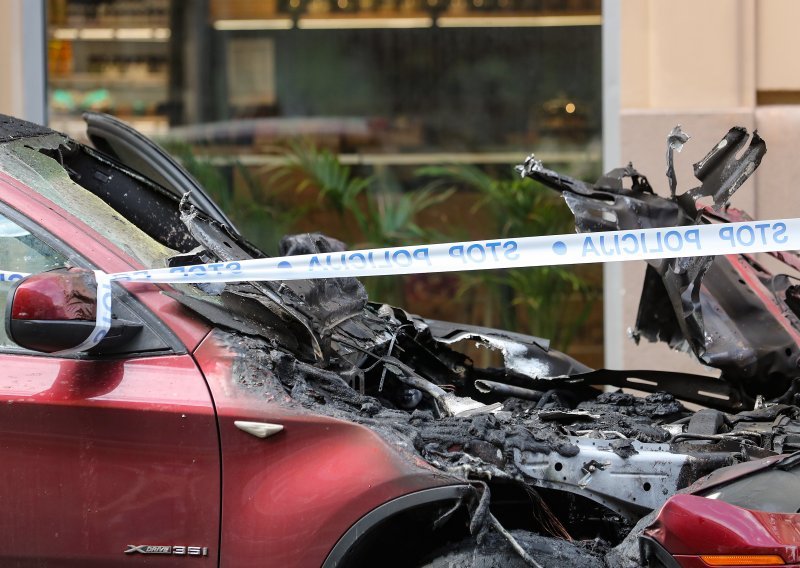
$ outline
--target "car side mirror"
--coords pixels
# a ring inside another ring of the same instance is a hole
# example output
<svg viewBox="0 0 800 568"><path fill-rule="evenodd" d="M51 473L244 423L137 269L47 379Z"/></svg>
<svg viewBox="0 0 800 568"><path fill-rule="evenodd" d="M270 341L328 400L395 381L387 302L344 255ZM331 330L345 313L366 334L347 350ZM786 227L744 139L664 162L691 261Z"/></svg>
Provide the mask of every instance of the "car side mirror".
<svg viewBox="0 0 800 568"><path fill-rule="evenodd" d="M78 346L91 334L95 326L97 291L94 273L88 269L57 269L56 270L27 276L17 282L9 292L5 317L6 332L11 341L23 348L44 353L51 353ZM101 351L103 347L117 345L129 340L141 330L141 324L123 321L113 318L110 330L103 340L91 351Z"/></svg>

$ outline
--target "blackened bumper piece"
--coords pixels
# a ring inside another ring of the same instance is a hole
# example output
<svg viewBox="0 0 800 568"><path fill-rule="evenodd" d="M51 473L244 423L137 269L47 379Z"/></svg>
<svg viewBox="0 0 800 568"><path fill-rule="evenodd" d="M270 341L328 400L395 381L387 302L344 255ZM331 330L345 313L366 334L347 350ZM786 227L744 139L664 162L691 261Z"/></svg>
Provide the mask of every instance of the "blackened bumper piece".
<svg viewBox="0 0 800 568"><path fill-rule="evenodd" d="M649 260L633 338L667 342L672 348L691 350L702 363L721 370L721 378L732 384L735 391L727 396L729 409L751 404L755 396L778 397L789 389L800 362L800 321L789 305L793 298L786 276L771 274L752 257L746 255ZM667 149L667 174L671 197L656 195L647 179L630 166L611 171L592 185L546 169L531 156L519 170L522 174L560 192L575 216L579 232L637 229L704 224L741 220L742 213L727 210L730 198L758 167L766 151L766 144L756 133L750 138L745 128L734 127L693 169L701 185L678 195L672 157L689 138L678 127L669 134ZM702 199L711 200L710 208L699 206Z"/></svg>

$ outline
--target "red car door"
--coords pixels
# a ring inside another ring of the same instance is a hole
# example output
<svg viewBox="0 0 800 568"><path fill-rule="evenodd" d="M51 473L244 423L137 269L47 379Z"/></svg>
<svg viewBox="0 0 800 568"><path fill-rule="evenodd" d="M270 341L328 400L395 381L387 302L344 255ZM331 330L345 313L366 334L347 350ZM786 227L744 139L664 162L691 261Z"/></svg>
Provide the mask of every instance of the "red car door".
<svg viewBox="0 0 800 568"><path fill-rule="evenodd" d="M220 469L218 435L214 410L205 381L187 350L171 331L121 288L119 305L143 324L142 342L135 353L95 357L77 356L57 357L28 352L15 345L0 331L0 566L146 566L217 565L220 511ZM74 253L63 249L40 227L0 203L0 271L35 272L63 265L68 254L74 262ZM14 277L7 274L0 284L0 313L4 319L7 292ZM75 238L87 238L77 229ZM65 229L58 229L63 243ZM35 216L46 226L48 220Z"/></svg>

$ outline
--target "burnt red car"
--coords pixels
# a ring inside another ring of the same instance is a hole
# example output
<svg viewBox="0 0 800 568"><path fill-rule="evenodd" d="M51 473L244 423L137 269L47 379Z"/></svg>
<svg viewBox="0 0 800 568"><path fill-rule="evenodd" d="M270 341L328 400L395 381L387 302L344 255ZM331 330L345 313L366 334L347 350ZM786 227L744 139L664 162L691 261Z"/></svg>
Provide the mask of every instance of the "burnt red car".
<svg viewBox="0 0 800 568"><path fill-rule="evenodd" d="M70 352L92 332L97 299L92 269L113 272L257 258L264 254L245 240L203 189L167 154L124 124L103 114L87 114L88 146L49 129L7 117L0 117L0 289L4 320L0 330L0 458L0 566L329 566L617 566L648 561L648 548L639 549L640 520L660 509L662 526L672 527L682 495L668 499L709 473L800 449L800 414L795 377L800 349L794 285L745 256L683 267L695 277L682 282L668 264L651 265L643 296L656 308L640 313L639 334L687 344L708 364L722 370L719 379L653 370L594 370L550 348L547 340L516 333L425 319L369 299L357 279L186 285L113 284L113 323L104 341L87 351ZM600 214L600 209L648 204L635 223L694 223L686 201L656 197L637 173L633 189L622 189L630 171L613 172L592 187L528 163L525 173L563 192L582 230L600 230L613 217L623 225L631 216ZM343 244L319 234L284 237L281 254L332 252ZM502 367L480 368L461 350L464 343L480 344L502 354ZM693 541L661 538L676 531L645 534L662 553L682 561ZM757 508L764 522L793 523L792 517ZM692 299L695 310L671 312L675 295ZM705 177L732 192L725 170ZM644 395L597 389L602 386L638 388ZM685 409L682 399L706 406L698 413ZM697 555L726 553L718 547L693 551ZM724 154L711 161L726 166L733 157ZM761 160L757 151L740 160Z"/></svg>
<svg viewBox="0 0 800 568"><path fill-rule="evenodd" d="M243 332L234 336L184 306L198 300L163 286L121 286L114 291L114 322L109 339L88 354L52 356L46 353L79 343L88 333L95 299L81 278L59 269L66 267L98 268L110 272L163 264L168 245L187 251L200 246L179 229L177 202L165 188L176 181L159 177L158 184L109 159L108 155L130 157L123 145L141 140L112 119L95 127L121 128L131 135L103 154L40 127L5 117L0 122L3 153L0 177L0 257L3 271L38 273L27 280L6 273L2 298L5 324L0 332L0 420L2 468L0 491L0 566L114 566L119 565L342 566L364 546L363 534L375 533L369 545L378 546L382 530L404 530L418 512L452 507L470 487L419 459L409 459L367 427L285 405L281 396L265 396L265 386L279 370L264 371L262 376L248 374L243 356L268 357L272 345L249 345L264 329L305 353L321 349L309 331L285 314L273 314L245 295L235 299L241 306L210 306ZM182 192L192 188L195 205L224 222L224 217L199 188L183 187ZM154 177L171 170L155 168L169 157L156 152L141 169ZM146 235L146 230L161 231L162 243ZM5 306L8 289L13 288L12 300ZM233 246L220 237L220 246ZM145 143L144 152L157 150Z"/></svg>

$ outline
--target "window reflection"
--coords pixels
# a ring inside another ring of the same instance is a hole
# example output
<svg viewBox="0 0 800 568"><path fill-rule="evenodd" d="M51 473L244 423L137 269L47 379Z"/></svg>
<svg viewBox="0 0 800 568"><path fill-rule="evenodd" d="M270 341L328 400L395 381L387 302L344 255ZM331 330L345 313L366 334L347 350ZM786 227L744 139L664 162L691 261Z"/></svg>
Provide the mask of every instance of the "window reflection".
<svg viewBox="0 0 800 568"><path fill-rule="evenodd" d="M471 162L508 163L506 153L531 148L572 153L560 157L573 161L597 158L600 128L600 21L598 0L303 0L172 2L168 0L114 1L51 0L49 4L49 78L52 125L80 135L80 113L85 110L106 111L126 119L146 135L172 133L184 140L240 154L265 154L271 145L299 136L343 154L383 154L480 153Z"/></svg>
<svg viewBox="0 0 800 568"><path fill-rule="evenodd" d="M533 189L514 186L512 166L533 151L550 166L592 180L600 173L601 113L600 0L49 0L49 89L51 125L83 140L82 110L100 110L119 116L147 135L154 136L183 161L216 198L248 237L273 254L281 233L321 230L351 244L399 244L399 240L496 238L510 215L486 207L489 193L462 177L473 166L507 195ZM590 295L558 288L548 277L472 281L457 276L372 279L374 298L403 303L415 311L472 323L507 326L534 333L550 333L554 325L535 322L560 312L571 314L566 325L585 325L576 354L588 363L602 364L601 307L598 300L599 267L578 269ZM572 230L564 205L545 200L543 210L559 209L556 225L541 222L535 211L521 211L519 230ZM336 193L324 184L337 181L331 172L345 172L339 188L364 185L355 197L330 201ZM462 169L462 174L435 177L431 172L442 164Z"/></svg>

